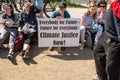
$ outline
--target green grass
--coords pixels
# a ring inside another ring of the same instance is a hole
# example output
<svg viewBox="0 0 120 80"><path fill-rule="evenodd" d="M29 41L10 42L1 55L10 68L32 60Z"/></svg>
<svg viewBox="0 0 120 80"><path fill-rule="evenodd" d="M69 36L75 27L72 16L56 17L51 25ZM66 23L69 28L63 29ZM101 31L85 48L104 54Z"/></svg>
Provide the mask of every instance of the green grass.
<svg viewBox="0 0 120 80"><path fill-rule="evenodd" d="M82 8L87 8L87 6L84 6L79 3L72 3L71 0L66 0L66 2L68 6L69 7Z"/></svg>
<svg viewBox="0 0 120 80"><path fill-rule="evenodd" d="M80 8L87 8L87 6L84 6L80 4L72 3L74 4L70 3L72 4L68 4L68 7Z"/></svg>
<svg viewBox="0 0 120 80"><path fill-rule="evenodd" d="M87 8L87 6L84 6L79 3L72 3L71 0L66 0L66 4L67 2L68 7L77 8ZM60 3L55 1L54 3L54 1L52 2L51 3L52 6L56 6ZM51 5L48 4L47 6L49 7Z"/></svg>

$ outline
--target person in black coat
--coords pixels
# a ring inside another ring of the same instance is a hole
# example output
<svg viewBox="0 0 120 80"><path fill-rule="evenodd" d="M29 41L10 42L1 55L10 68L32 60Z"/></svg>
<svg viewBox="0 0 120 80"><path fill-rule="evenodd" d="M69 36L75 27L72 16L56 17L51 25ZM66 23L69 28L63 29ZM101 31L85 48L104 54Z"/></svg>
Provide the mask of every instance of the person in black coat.
<svg viewBox="0 0 120 80"><path fill-rule="evenodd" d="M118 0L114 0L111 4L109 9L108 10L107 16L105 22L105 30L102 35L101 35L97 44L94 50L94 54L96 67L96 71L98 76L100 80L120 80L120 76L119 78L120 72L119 73L120 67L120 50L119 52L120 48L120 39L118 38L119 34L117 33L120 33L120 12L119 14L120 10L120 2ZM116 27L115 22L119 23L118 24L118 29L116 29ZM117 20L115 21L114 18L114 14Z"/></svg>
<svg viewBox="0 0 120 80"><path fill-rule="evenodd" d="M30 46L33 38L35 38L33 37L37 35L37 33L38 25L36 17L36 13L40 13L41 10L37 7L31 3L31 0L25 0L24 3L24 8L20 15L20 24L21 30L23 34L24 38L24 42L23 49L20 54L20 56L22 56L24 58L30 58L29 53Z"/></svg>

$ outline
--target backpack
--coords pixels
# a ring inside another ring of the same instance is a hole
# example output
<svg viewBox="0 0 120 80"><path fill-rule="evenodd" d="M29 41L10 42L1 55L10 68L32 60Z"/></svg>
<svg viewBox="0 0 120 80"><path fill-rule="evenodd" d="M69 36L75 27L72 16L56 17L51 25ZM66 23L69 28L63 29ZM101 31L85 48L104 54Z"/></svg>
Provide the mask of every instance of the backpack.
<svg viewBox="0 0 120 80"><path fill-rule="evenodd" d="M18 51L18 50L22 49L23 45L23 34L19 34L16 39L15 44L14 51Z"/></svg>
<svg viewBox="0 0 120 80"><path fill-rule="evenodd" d="M14 45L14 51L17 51L22 49L24 40L23 39L23 34L18 34L18 36L16 38ZM9 44L7 44L7 48L9 48Z"/></svg>

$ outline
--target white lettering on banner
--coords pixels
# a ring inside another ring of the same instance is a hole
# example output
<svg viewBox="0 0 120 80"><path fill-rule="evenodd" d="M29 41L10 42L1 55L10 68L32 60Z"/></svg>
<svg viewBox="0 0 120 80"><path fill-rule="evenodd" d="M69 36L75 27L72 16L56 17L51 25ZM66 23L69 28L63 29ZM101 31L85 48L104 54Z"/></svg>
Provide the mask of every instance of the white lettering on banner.
<svg viewBox="0 0 120 80"><path fill-rule="evenodd" d="M71 18L67 19L38 19L38 37L39 47L70 47L77 46L79 45L80 29L80 19L76 18Z"/></svg>

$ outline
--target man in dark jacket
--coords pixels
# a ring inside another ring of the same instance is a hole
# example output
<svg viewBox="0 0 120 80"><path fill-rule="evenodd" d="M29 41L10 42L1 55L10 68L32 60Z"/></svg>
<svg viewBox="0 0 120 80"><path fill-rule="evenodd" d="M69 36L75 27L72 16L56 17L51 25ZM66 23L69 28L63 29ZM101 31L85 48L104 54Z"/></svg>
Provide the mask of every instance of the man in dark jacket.
<svg viewBox="0 0 120 80"><path fill-rule="evenodd" d="M120 72L119 73L120 67L120 50L119 52L120 48L120 39L118 38L120 31L120 24L119 26L120 20L120 4L119 0L114 0L111 4L109 9L107 15L105 23L105 30L99 39L99 40L94 50L94 54L96 67L96 71L100 80L120 80L119 74ZM115 16L117 20L116 22L118 23L118 29L116 29L116 27L113 15L115 15Z"/></svg>

